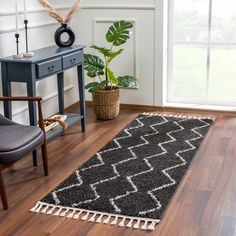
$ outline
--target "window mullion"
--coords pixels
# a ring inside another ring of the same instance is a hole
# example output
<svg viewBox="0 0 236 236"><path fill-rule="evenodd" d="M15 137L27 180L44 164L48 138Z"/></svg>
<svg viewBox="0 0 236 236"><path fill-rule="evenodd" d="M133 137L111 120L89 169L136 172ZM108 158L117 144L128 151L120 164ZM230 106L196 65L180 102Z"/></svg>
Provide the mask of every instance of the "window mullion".
<svg viewBox="0 0 236 236"><path fill-rule="evenodd" d="M174 35L174 1L170 0L169 0L168 5L168 50L168 56L167 61L168 59L168 64L167 79L168 77L167 84L167 100L169 100L173 93L173 61Z"/></svg>
<svg viewBox="0 0 236 236"><path fill-rule="evenodd" d="M208 21L208 33L207 50L207 64L206 81L206 99L209 100L209 86L210 74L210 70L211 54L211 40L212 24L212 0L209 0L209 4Z"/></svg>

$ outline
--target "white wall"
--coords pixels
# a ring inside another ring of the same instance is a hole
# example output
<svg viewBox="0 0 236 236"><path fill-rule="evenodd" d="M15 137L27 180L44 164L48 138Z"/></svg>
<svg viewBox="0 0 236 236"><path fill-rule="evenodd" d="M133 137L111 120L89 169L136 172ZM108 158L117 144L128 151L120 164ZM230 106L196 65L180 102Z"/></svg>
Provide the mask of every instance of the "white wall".
<svg viewBox="0 0 236 236"><path fill-rule="evenodd" d="M121 94L121 103L149 105L161 105L163 101L162 79L164 72L162 68L165 51L162 41L164 29L163 26L163 14L164 0L86 0L82 0L82 8L72 21L71 26L74 30L77 36L77 44L83 44L88 46L92 44L106 45L104 34L111 23L120 19L130 20L134 23L133 36L124 47L126 50L112 66L117 74L132 74L138 77L139 81L139 85L137 89L122 89ZM29 10L30 32L29 31L30 49L32 50L47 46L54 45L53 36L56 29L59 25L52 19L47 14L41 7L36 0L28 0ZM15 53L14 32L15 23L14 8L14 0L1 2L0 15L0 56L3 57L11 55ZM38 84L37 95L43 96L44 100L44 115L48 116L58 111L57 106L57 86L55 76L42 81ZM76 75L74 70L66 71L65 88L66 107L78 100ZM17 103L14 107L14 119L18 121L26 121L28 116L26 104L21 104ZM69 8L74 2L74 0L49 0L61 14L65 15ZM26 89L23 84L13 84L13 95L26 95ZM24 32L22 29L21 34L21 51L24 51ZM86 99L90 100L91 96L86 93ZM23 13L20 18L23 22ZM85 50L90 53L90 48ZM24 0L19 0L21 4ZM90 79L86 78L87 82Z"/></svg>

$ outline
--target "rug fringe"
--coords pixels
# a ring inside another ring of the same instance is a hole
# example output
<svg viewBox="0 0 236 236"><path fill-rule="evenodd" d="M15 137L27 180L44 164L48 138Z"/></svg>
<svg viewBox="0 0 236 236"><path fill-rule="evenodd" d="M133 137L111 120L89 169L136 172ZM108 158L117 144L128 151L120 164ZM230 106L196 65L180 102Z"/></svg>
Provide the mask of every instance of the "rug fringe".
<svg viewBox="0 0 236 236"><path fill-rule="evenodd" d="M140 113L144 115L154 116L158 116L173 117L179 118L190 119L209 119L214 121L215 119L215 117L213 116L206 116L196 115L192 115L174 114L169 113L165 114L164 112L154 113L146 112L142 112L144 113Z"/></svg>
<svg viewBox="0 0 236 236"><path fill-rule="evenodd" d="M82 209L73 208L69 207L57 206L55 205L42 202L38 201L36 204L30 211L33 212L52 215L60 217L63 217L75 219L80 219L84 221L100 223L108 224L113 225L117 225L120 227L131 228L135 229L148 230L152 231L154 230L156 225L161 221L157 220L148 218L134 217L121 215L111 214L103 212L94 211Z"/></svg>

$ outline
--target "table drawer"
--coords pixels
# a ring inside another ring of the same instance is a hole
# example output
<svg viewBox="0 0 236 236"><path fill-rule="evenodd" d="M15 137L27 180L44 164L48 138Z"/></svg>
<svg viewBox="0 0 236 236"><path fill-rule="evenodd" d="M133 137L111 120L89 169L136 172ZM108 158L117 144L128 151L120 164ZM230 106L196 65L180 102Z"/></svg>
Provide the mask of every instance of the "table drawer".
<svg viewBox="0 0 236 236"><path fill-rule="evenodd" d="M63 56L63 68L65 69L73 66L82 62L83 55L81 51L79 52L78 52L65 56Z"/></svg>
<svg viewBox="0 0 236 236"><path fill-rule="evenodd" d="M62 70L62 65L61 58L58 58L48 61L40 63L37 64L37 77L40 78L57 72L61 70Z"/></svg>

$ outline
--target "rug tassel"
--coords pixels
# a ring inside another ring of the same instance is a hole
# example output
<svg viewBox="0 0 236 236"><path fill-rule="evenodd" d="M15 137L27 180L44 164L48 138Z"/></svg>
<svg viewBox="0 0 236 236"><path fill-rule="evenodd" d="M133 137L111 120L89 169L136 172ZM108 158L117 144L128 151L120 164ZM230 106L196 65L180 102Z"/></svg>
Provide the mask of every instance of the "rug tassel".
<svg viewBox="0 0 236 236"><path fill-rule="evenodd" d="M115 216L115 219L109 224L113 225L117 224L118 218L118 216Z"/></svg>
<svg viewBox="0 0 236 236"><path fill-rule="evenodd" d="M52 215L53 211L54 211L55 207L51 208L46 214L48 215Z"/></svg>
<svg viewBox="0 0 236 236"><path fill-rule="evenodd" d="M62 217L66 216L66 213L70 210L68 209L67 209L59 215Z"/></svg>
<svg viewBox="0 0 236 236"><path fill-rule="evenodd" d="M155 225L160 221L153 221L147 228L147 230L149 230L153 231L155 229Z"/></svg>
<svg viewBox="0 0 236 236"><path fill-rule="evenodd" d="M159 116L172 117L177 118L192 119L206 119L215 120L215 117L204 117L196 115L191 115L187 116L187 115L176 114L172 114L158 113L152 113L144 112L141 114L151 116Z"/></svg>
<svg viewBox="0 0 236 236"><path fill-rule="evenodd" d="M111 218L111 215L109 215L103 222L104 224L108 224Z"/></svg>
<svg viewBox="0 0 236 236"><path fill-rule="evenodd" d="M38 208L39 204L38 202L34 207L29 210L32 212L36 212L34 211Z"/></svg>
<svg viewBox="0 0 236 236"><path fill-rule="evenodd" d="M74 215L73 218L75 219L79 219L80 215L84 212L82 211L78 212L80 213Z"/></svg>
<svg viewBox="0 0 236 236"><path fill-rule="evenodd" d="M48 208L49 208L49 205L48 205L40 212L45 214L46 213Z"/></svg>
<svg viewBox="0 0 236 236"><path fill-rule="evenodd" d="M62 211L62 208L58 208L60 209L52 215L57 216L59 216L61 211Z"/></svg>
<svg viewBox="0 0 236 236"><path fill-rule="evenodd" d="M141 227L142 230L147 230L147 227L148 221L145 221L145 222Z"/></svg>
<svg viewBox="0 0 236 236"><path fill-rule="evenodd" d="M44 206L40 204L39 207L33 212L39 213L41 209L41 208Z"/></svg>
<svg viewBox="0 0 236 236"><path fill-rule="evenodd" d="M117 225L120 227L132 228L137 229L148 230L153 231L155 228L156 224L160 222L160 220L154 220L146 218L135 217L131 217L123 215L119 215L104 213L102 212L92 211L74 208L58 206L50 204L44 204L43 202L39 202L29 211L40 213L68 218L79 219L82 215L81 220L85 221L101 223L113 225ZM129 221L126 225L126 220ZM98 216L97 220L96 216ZM119 219L121 219L120 223Z"/></svg>
<svg viewBox="0 0 236 236"><path fill-rule="evenodd" d="M105 215L101 214L96 221L96 223L101 223L102 219L102 217Z"/></svg>
<svg viewBox="0 0 236 236"><path fill-rule="evenodd" d="M95 218L97 214L95 212L92 216L93 217L89 217L91 218L87 221L91 222L94 222L95 220Z"/></svg>
<svg viewBox="0 0 236 236"><path fill-rule="evenodd" d="M86 212L88 213L82 217L81 220L85 221L85 219L86 221L89 216L90 212Z"/></svg>
<svg viewBox="0 0 236 236"><path fill-rule="evenodd" d="M133 219L130 219L129 223L125 226L128 228L132 228L133 223Z"/></svg>
<svg viewBox="0 0 236 236"><path fill-rule="evenodd" d="M73 218L74 214L75 214L76 210L74 210L66 217L69 218Z"/></svg>
<svg viewBox="0 0 236 236"><path fill-rule="evenodd" d="M125 227L125 221L126 219L125 216L119 224L120 227Z"/></svg>
<svg viewBox="0 0 236 236"><path fill-rule="evenodd" d="M133 226L134 229L139 229L140 225L140 220L138 219L137 221Z"/></svg>

